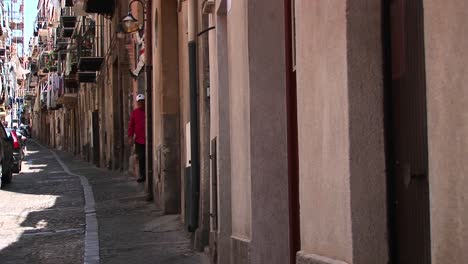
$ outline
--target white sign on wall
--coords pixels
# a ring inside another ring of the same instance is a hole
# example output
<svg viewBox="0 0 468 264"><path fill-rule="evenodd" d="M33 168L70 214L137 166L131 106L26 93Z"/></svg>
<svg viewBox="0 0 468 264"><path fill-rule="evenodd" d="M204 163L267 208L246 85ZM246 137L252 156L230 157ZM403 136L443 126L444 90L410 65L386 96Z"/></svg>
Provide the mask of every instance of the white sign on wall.
<svg viewBox="0 0 468 264"><path fill-rule="evenodd" d="M191 165L190 160L191 162L191 136L190 123L189 121L186 125L185 133L186 137L185 139L186 145L186 167L190 167Z"/></svg>
<svg viewBox="0 0 468 264"><path fill-rule="evenodd" d="M227 12L230 12L231 8L231 0L227 0Z"/></svg>

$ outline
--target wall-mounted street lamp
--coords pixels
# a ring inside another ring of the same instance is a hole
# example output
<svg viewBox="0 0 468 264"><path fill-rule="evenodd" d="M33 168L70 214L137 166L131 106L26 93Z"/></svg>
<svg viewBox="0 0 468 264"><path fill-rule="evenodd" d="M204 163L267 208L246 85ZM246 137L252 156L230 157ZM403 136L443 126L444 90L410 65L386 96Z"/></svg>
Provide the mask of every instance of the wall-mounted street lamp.
<svg viewBox="0 0 468 264"><path fill-rule="evenodd" d="M141 0L132 0L129 4L128 6L129 10L127 15L126 16L122 18L121 22L126 33L132 33L137 31L140 30L140 25L143 29L144 27L144 22L146 22L146 4ZM143 13L144 17L142 26L139 22L138 19L135 18L132 13L131 7L134 2L138 2L142 5L143 9Z"/></svg>
<svg viewBox="0 0 468 264"><path fill-rule="evenodd" d="M122 39L125 38L125 34L131 34L135 33L137 42L139 46L139 53L137 66L134 70L130 70L130 74L136 79L139 75L146 63L145 50L145 40L144 27L147 20L146 16L147 14L146 6L145 1L141 0L132 0L128 6L128 11L127 15L122 18L117 28L117 37ZM134 2L138 2L142 5L144 18L143 19L143 24L140 24L138 20L133 16L132 12L131 7Z"/></svg>
<svg viewBox="0 0 468 264"><path fill-rule="evenodd" d="M122 39L124 39L126 35L126 31L125 33L122 23L119 23L116 30L117 38Z"/></svg>
<svg viewBox="0 0 468 264"><path fill-rule="evenodd" d="M121 21L123 25L125 30L129 33L134 32L138 30L140 26L137 19L132 15L131 10L129 12Z"/></svg>

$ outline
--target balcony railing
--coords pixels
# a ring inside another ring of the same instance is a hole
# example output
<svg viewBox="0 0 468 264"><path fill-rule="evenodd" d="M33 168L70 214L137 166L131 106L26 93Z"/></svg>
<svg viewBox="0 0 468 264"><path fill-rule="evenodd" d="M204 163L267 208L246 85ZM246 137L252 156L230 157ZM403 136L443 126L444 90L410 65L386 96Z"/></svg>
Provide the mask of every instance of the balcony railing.
<svg viewBox="0 0 468 264"><path fill-rule="evenodd" d="M85 18L75 35L77 36L78 64L78 80L81 82L95 82L96 78L96 71L99 71L104 60L104 42L103 25L96 25L95 21L89 18Z"/></svg>
<svg viewBox="0 0 468 264"><path fill-rule="evenodd" d="M77 18L74 12L73 7L65 7L61 9L60 25L58 35L62 37L63 38L68 38L72 37L77 21Z"/></svg>
<svg viewBox="0 0 468 264"><path fill-rule="evenodd" d="M107 1L99 0L88 0L85 5L85 11L88 13L94 13L110 15L113 13L115 6L115 0L105 0Z"/></svg>
<svg viewBox="0 0 468 264"><path fill-rule="evenodd" d="M65 7L61 9L61 16L60 21L63 27L75 27L77 20L77 18L74 12L73 7Z"/></svg>
<svg viewBox="0 0 468 264"><path fill-rule="evenodd" d="M51 72L57 71L58 64L57 59L58 54L56 53L43 52L39 57L38 65L39 67L39 73L43 75L48 73Z"/></svg>

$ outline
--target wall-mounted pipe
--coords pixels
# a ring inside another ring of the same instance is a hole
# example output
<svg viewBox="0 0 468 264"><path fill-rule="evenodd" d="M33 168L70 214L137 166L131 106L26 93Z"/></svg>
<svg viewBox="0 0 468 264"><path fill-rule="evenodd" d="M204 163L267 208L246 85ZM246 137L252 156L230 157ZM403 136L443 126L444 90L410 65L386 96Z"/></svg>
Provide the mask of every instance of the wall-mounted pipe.
<svg viewBox="0 0 468 264"><path fill-rule="evenodd" d="M198 228L199 208L200 184L200 175L199 140L199 123L197 71L197 47L196 43L197 29L197 0L188 0L188 45L189 67L189 78L190 100L190 131L191 153L191 171L188 189L186 195L187 208L189 211L185 213L188 214L187 221L187 228L190 232L194 232Z"/></svg>
<svg viewBox="0 0 468 264"><path fill-rule="evenodd" d="M146 116L147 120L146 127L147 142L146 153L146 173L148 193L147 200L153 200L154 198L153 191L154 193L153 176L154 178L153 167L153 150L154 146L153 133L153 83L152 77L153 67L152 63L153 57L152 50L153 46L152 31L152 14L147 12L152 12L152 1L146 1L145 23L145 46L146 60L145 64L146 76Z"/></svg>

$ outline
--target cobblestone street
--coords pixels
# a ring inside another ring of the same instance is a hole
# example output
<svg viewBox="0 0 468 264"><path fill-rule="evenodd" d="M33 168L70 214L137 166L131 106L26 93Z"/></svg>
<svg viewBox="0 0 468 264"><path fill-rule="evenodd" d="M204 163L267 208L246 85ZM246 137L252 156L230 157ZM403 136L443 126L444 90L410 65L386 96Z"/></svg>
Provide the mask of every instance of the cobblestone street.
<svg viewBox="0 0 468 264"><path fill-rule="evenodd" d="M52 152L30 141L22 172L15 176L12 183L5 186L0 192L0 263L55 263L59 264L66 263L136 263L186 264L205 263L204 255L191 251L189 236L184 232L178 216L164 215L150 202L145 201L143 185L136 183L130 177L94 167L66 153L57 152L56 157ZM92 220L95 214L90 205L90 201L83 189L83 179L88 181L94 193L97 227L93 233ZM86 250L89 258L84 258Z"/></svg>

